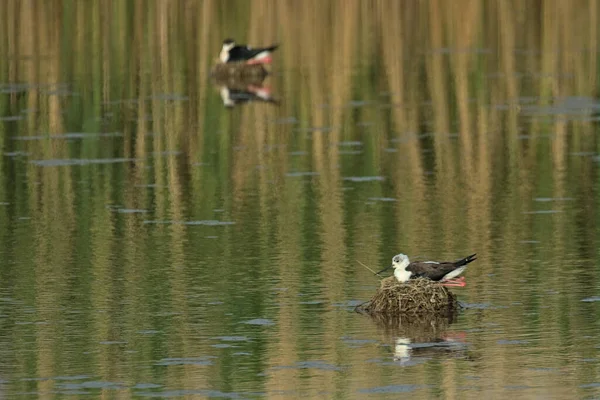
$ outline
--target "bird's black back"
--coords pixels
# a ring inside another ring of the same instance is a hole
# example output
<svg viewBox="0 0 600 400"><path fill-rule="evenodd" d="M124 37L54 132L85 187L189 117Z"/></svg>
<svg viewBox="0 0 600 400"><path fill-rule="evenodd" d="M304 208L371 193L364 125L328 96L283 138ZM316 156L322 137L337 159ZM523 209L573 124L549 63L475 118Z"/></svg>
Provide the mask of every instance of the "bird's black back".
<svg viewBox="0 0 600 400"><path fill-rule="evenodd" d="M255 48L257 49L250 48L245 45L239 45L241 46L236 46L232 48L229 52L229 58L226 62L236 62L249 60L261 53L265 51L274 51L278 46L278 45L262 48Z"/></svg>

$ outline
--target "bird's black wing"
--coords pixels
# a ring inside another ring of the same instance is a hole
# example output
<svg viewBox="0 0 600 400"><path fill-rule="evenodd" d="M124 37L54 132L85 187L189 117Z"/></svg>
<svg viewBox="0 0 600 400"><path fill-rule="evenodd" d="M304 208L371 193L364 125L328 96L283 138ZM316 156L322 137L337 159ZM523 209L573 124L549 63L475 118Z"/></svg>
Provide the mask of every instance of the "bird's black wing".
<svg viewBox="0 0 600 400"><path fill-rule="evenodd" d="M421 277L430 279L434 281L439 281L446 275L450 272L457 268L453 262L443 262L439 263L427 262L422 262L416 261L409 264L406 269L412 273L412 277L416 278Z"/></svg>
<svg viewBox="0 0 600 400"><path fill-rule="evenodd" d="M239 45L241 46L236 46L232 48L229 52L229 58L226 62L236 62L249 60L261 53L265 51L272 51L276 49L279 45L274 45L269 47L261 48L250 48L244 45Z"/></svg>

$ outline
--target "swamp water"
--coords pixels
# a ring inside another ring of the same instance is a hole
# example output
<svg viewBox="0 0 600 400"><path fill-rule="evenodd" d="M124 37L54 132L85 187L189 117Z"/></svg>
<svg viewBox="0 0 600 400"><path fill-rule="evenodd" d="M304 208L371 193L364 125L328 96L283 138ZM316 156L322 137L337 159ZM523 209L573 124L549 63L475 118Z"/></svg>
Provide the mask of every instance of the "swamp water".
<svg viewBox="0 0 600 400"><path fill-rule="evenodd" d="M0 272L0 396L10 398L118 397L253 398L517 398L600 398L600 283L598 172L598 9L595 1L563 2L366 2L347 0L326 2L210 1L135 2L7 1L0 4ZM361 263L375 270L387 265L400 251L416 259L455 259L476 252L479 259L468 267L466 288L452 289L464 307L456 319L405 321L390 326L353 312L353 307L371 297L380 282ZM223 38L232 36L255 45L282 44L274 57L271 76L257 82L215 82L209 75ZM228 91L239 97L226 108L222 95Z"/></svg>

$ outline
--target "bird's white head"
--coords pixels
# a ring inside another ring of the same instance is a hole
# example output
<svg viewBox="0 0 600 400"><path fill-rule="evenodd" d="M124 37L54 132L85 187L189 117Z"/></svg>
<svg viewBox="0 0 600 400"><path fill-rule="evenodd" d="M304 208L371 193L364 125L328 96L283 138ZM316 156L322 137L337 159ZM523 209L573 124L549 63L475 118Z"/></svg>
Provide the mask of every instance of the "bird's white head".
<svg viewBox="0 0 600 400"><path fill-rule="evenodd" d="M224 51L228 51L232 49L235 45L235 41L232 39L226 39L223 41L223 45L222 50Z"/></svg>
<svg viewBox="0 0 600 400"><path fill-rule="evenodd" d="M235 41L232 39L225 39L223 42L223 46L221 51L219 55L219 58L222 63L226 63L229 60L230 56L229 52L235 45Z"/></svg>
<svg viewBox="0 0 600 400"><path fill-rule="evenodd" d="M401 253L393 257L392 262L392 266L395 270L399 269L401 270L405 270L406 268L410 263L409 257L406 255Z"/></svg>
<svg viewBox="0 0 600 400"><path fill-rule="evenodd" d="M412 272L406 270L410 263L410 261L407 255L401 253L393 257L392 261L392 265L376 273L378 274L387 270L394 267L394 275L399 282L405 282L409 280L412 276Z"/></svg>

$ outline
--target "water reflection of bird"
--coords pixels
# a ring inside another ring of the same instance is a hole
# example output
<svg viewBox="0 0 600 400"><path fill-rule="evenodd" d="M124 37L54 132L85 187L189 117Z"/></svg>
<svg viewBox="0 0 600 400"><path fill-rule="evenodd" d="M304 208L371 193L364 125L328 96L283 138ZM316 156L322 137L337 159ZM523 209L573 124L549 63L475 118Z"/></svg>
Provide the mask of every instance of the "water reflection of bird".
<svg viewBox="0 0 600 400"><path fill-rule="evenodd" d="M392 265L378 272L378 274L394 267L394 275L399 282L405 282L411 279L422 277L435 281L443 282L443 286L452 286L465 287L464 277L456 278L466 269L466 265L476 260L476 253L462 259L453 262L449 261L442 262L430 261L419 261L411 262L406 254L398 254L392 258Z"/></svg>
<svg viewBox="0 0 600 400"><path fill-rule="evenodd" d="M244 62L248 64L267 64L272 61L271 54L273 51L277 49L278 45L273 45L269 47L259 48L254 49L244 45L236 45L234 39L225 39L219 57L222 63L240 62Z"/></svg>
<svg viewBox="0 0 600 400"><path fill-rule="evenodd" d="M435 339L429 342L424 342L414 341L407 337L400 336L395 338L394 342L393 357L394 361L404 365L416 357L423 358L431 358L441 353L439 352L458 351L464 350L468 347L461 338L456 338L449 335L444 337Z"/></svg>
<svg viewBox="0 0 600 400"><path fill-rule="evenodd" d="M393 355L393 360L402 364L406 363L410 359L412 350L410 346L411 342L410 338L398 337L395 339L395 343Z"/></svg>
<svg viewBox="0 0 600 400"><path fill-rule="evenodd" d="M240 104L248 102L255 101L277 104L279 101L272 97L270 89L262 86L249 85L244 88L231 88L223 85L220 90L220 94L224 105L227 107L233 107Z"/></svg>

